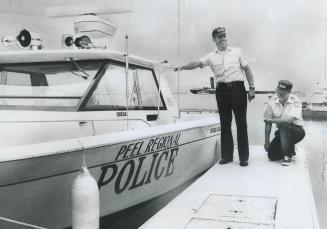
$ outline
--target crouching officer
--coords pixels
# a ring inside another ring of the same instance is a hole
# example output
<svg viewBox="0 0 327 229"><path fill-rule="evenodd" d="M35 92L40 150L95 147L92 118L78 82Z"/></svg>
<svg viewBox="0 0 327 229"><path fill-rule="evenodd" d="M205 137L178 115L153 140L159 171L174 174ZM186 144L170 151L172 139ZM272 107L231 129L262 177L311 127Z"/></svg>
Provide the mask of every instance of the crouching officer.
<svg viewBox="0 0 327 229"><path fill-rule="evenodd" d="M293 94L291 94L292 84L289 80L280 80L277 85L276 92L277 96L272 97L269 101L266 110L264 114L265 128L265 142L264 147L268 154L268 158L273 161L282 160L281 165L287 166L291 164L291 159L295 154L294 145L299 142L304 138L305 134L303 127L302 109L301 102L297 96ZM274 139L270 142L270 136L272 125L274 122L277 128Z"/></svg>

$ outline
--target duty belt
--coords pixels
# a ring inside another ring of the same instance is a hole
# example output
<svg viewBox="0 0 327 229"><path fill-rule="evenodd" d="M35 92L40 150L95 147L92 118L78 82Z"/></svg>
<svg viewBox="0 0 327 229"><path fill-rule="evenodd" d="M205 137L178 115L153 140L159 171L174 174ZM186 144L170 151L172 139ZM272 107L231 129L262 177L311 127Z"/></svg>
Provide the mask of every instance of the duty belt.
<svg viewBox="0 0 327 229"><path fill-rule="evenodd" d="M244 84L244 82L242 81L234 81L230 82L217 82L216 86L221 85L227 87L231 87L235 85Z"/></svg>

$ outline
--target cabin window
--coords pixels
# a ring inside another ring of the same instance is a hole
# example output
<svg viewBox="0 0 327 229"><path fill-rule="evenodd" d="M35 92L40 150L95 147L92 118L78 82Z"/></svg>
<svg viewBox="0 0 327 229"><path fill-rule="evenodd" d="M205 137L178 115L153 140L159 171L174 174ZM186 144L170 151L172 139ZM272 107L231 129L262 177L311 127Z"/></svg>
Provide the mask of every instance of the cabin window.
<svg viewBox="0 0 327 229"><path fill-rule="evenodd" d="M102 78L87 104L85 108L87 110L102 109L100 110L126 109L128 103L128 109L135 110L143 109L147 110L158 109L158 101L159 103L160 109L164 109L162 97L158 100L158 87L152 70L139 67L131 66L128 73L128 80L126 80L126 73L125 66L110 64L106 72Z"/></svg>
<svg viewBox="0 0 327 229"><path fill-rule="evenodd" d="M89 85L104 61L73 61L75 62L67 61L66 62L28 63L1 65L0 68L0 109L15 109L38 110L75 110L78 103L86 91Z"/></svg>

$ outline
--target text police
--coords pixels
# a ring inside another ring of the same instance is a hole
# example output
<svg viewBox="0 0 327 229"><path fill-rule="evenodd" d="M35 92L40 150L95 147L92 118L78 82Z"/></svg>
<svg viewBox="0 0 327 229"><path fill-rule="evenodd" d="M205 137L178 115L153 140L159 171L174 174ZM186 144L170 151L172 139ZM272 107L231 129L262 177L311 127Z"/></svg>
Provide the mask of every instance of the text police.
<svg viewBox="0 0 327 229"><path fill-rule="evenodd" d="M175 133L173 134L153 138L147 141L141 141L123 145L120 148L115 158L115 162L101 167L102 171L98 181L99 190L102 187L111 183L114 184L114 190L117 195L125 191L126 189L131 190L150 183L155 180L159 180L161 178L171 176L174 171L174 162L178 154L179 146L179 140L182 133Z"/></svg>

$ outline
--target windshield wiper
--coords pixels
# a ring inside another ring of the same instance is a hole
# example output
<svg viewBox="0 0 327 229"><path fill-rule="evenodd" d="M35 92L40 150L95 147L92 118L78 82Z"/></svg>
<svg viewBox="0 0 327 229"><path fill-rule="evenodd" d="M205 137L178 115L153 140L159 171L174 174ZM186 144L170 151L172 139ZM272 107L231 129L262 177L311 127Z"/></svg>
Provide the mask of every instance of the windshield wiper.
<svg viewBox="0 0 327 229"><path fill-rule="evenodd" d="M89 76L90 78L89 74L84 71L76 62L71 56L69 59L75 68L81 72L85 74L84 75L80 75L75 73L72 71L73 74L77 76L81 77L86 80L88 79Z"/></svg>

